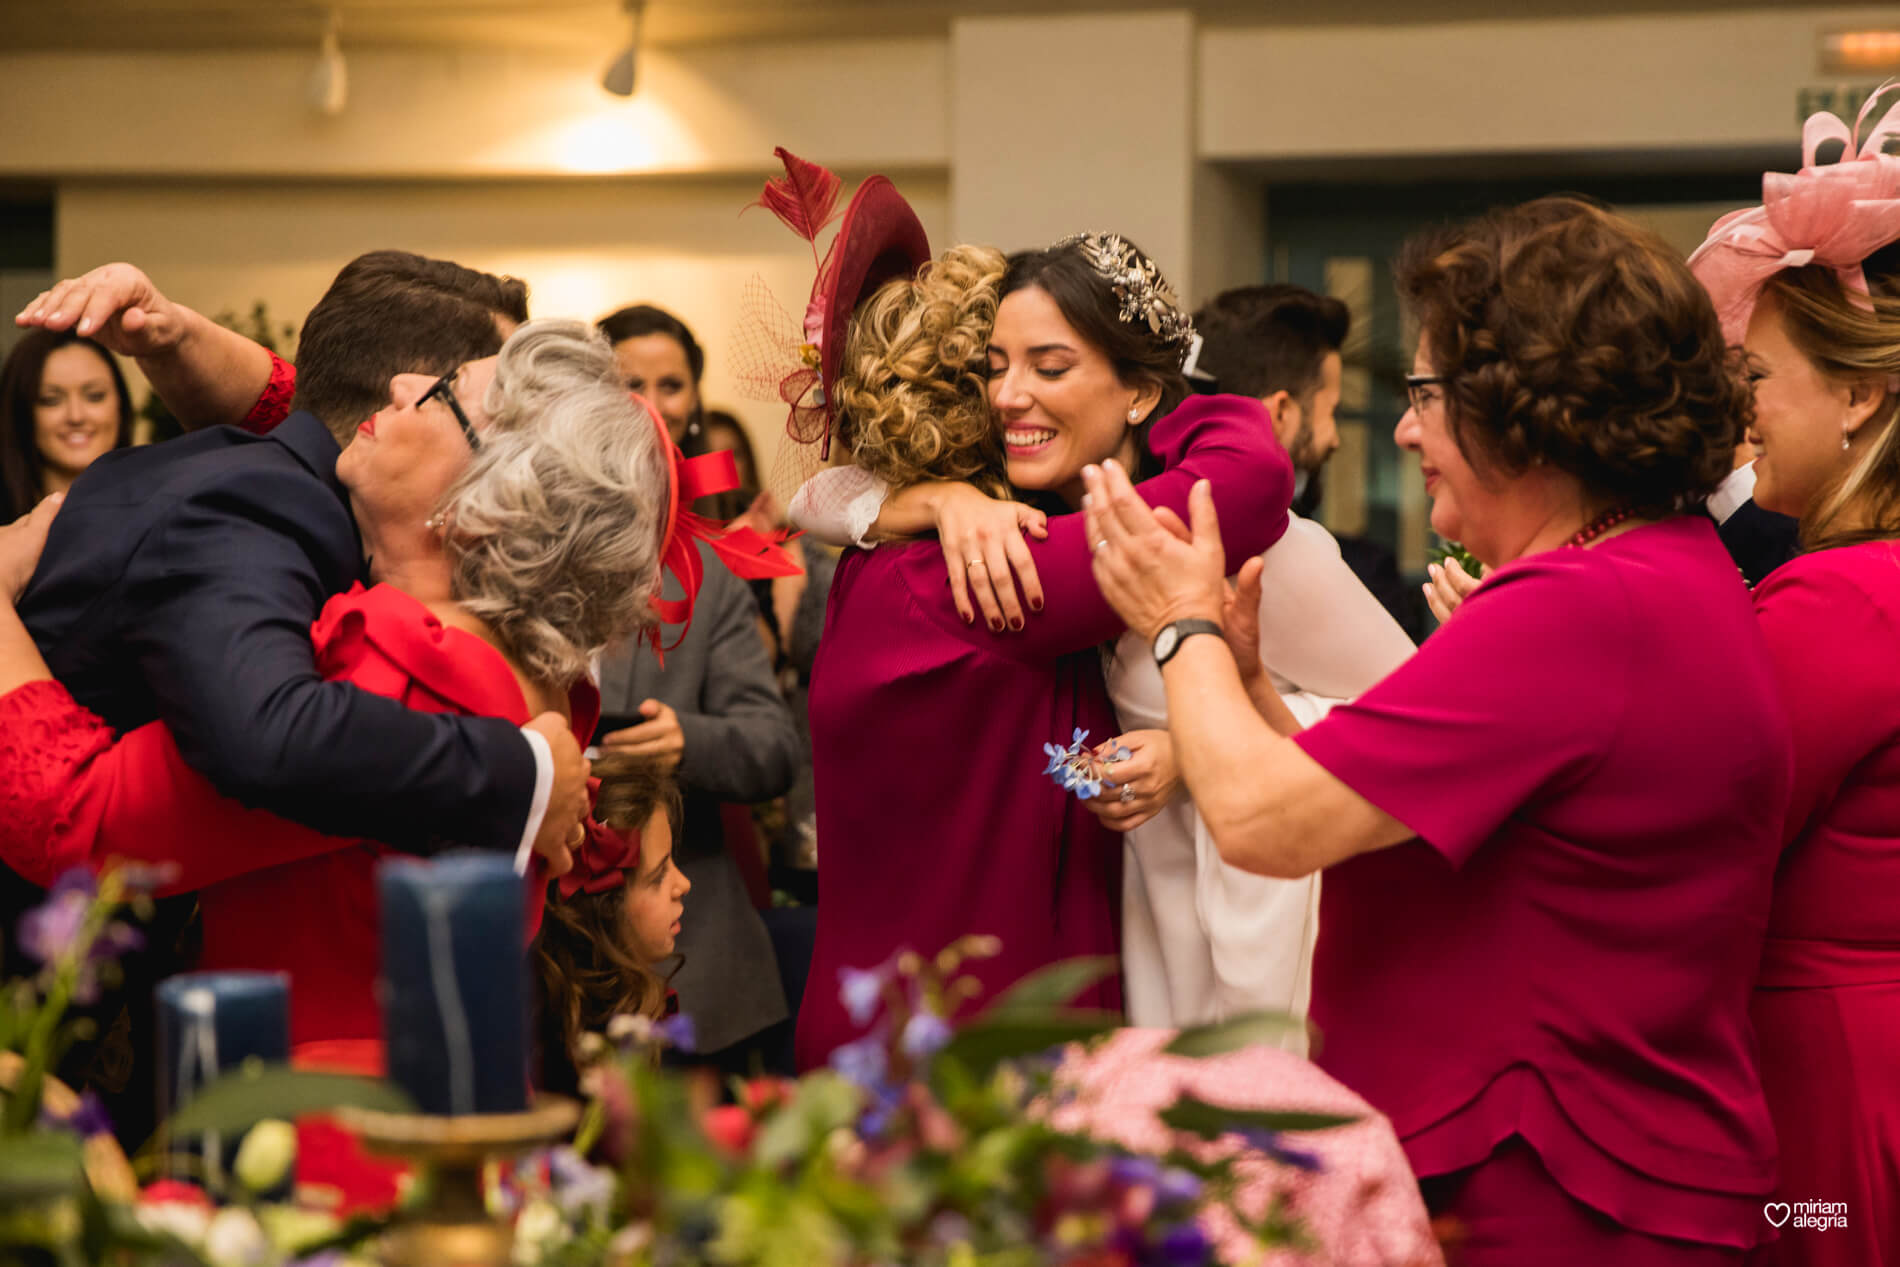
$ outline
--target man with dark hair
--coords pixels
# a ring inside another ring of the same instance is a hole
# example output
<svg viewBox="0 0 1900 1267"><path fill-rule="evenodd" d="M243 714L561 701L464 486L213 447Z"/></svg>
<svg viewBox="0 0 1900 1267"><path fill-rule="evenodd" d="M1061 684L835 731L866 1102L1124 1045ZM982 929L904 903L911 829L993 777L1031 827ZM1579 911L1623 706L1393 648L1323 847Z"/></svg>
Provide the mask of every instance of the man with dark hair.
<svg viewBox="0 0 1900 1267"><path fill-rule="evenodd" d="M1319 471L1340 443L1335 414L1340 399L1343 369L1342 351L1352 319L1344 302L1291 284L1277 283L1240 287L1221 292L1194 315L1195 329L1203 341L1196 368L1215 380L1213 390L1256 397L1268 408L1276 435L1294 463L1297 483L1293 511L1310 519L1320 501ZM1424 618L1420 596L1401 578L1394 555L1382 545L1366 538L1339 537L1340 554L1351 569L1414 641L1421 637Z"/></svg>
<svg viewBox="0 0 1900 1267"><path fill-rule="evenodd" d="M348 264L306 320L294 413L263 436L236 426L210 426L159 445L121 450L96 463L69 493L18 608L55 677L120 733L158 718L169 724L183 756L227 795L337 837L364 837L422 853L452 843L512 851L529 842L560 866L585 808L585 765L562 717L548 712L521 728L500 719L422 713L317 674L309 629L328 598L373 575L335 468L341 446L367 417L389 403L389 379L400 372L451 376L465 363L494 355L527 309L524 284L403 252L377 251ZM233 421L288 380L270 353L163 297L137 269L114 264L57 287L28 309L26 323L82 329L138 361L178 414L196 421ZM151 952L128 964L123 998L130 1017L130 1075L103 1082L121 1137L136 1144L151 1129L152 983L187 964L172 952L190 905L155 926ZM10 930L35 891L21 878L0 867ZM480 374L449 385L464 413L482 419Z"/></svg>
<svg viewBox="0 0 1900 1267"><path fill-rule="evenodd" d="M347 444L358 423L389 403L389 379L404 372L443 374L468 361L495 354L512 328L528 320L528 287L518 279L497 277L448 262L392 249L363 254L346 265L308 316L299 335L295 408L324 420L341 446Z"/></svg>
<svg viewBox="0 0 1900 1267"><path fill-rule="evenodd" d="M1197 366L1213 376L1222 392L1257 397L1268 408L1278 438L1294 463L1296 472L1310 482L1339 443L1335 414L1341 393L1343 345L1350 327L1350 312L1340 300L1285 283L1232 288L1218 295L1194 315L1195 329L1203 341Z"/></svg>

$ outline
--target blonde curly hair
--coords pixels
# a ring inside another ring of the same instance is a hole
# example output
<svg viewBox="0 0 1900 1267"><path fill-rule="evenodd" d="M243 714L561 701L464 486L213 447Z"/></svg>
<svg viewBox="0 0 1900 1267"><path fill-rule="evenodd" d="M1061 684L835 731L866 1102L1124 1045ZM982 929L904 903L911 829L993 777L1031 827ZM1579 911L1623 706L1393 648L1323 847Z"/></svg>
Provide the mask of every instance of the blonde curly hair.
<svg viewBox="0 0 1900 1267"><path fill-rule="evenodd" d="M991 247L954 246L912 279L895 279L883 285L852 315L837 383L841 438L857 465L884 479L895 490L929 479L969 482L993 496L1008 497L1004 450L987 401L987 346L996 315L1006 256Z"/></svg>

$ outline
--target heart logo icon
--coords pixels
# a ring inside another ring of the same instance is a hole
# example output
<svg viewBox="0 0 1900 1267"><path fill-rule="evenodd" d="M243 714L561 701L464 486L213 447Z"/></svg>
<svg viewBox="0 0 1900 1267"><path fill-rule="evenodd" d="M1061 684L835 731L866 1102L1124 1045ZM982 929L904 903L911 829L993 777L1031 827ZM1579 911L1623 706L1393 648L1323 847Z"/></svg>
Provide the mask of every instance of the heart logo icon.
<svg viewBox="0 0 1900 1267"><path fill-rule="evenodd" d="M1791 1215L1791 1206L1787 1203L1770 1202L1764 1205L1764 1215L1773 1226L1779 1228L1785 1224Z"/></svg>

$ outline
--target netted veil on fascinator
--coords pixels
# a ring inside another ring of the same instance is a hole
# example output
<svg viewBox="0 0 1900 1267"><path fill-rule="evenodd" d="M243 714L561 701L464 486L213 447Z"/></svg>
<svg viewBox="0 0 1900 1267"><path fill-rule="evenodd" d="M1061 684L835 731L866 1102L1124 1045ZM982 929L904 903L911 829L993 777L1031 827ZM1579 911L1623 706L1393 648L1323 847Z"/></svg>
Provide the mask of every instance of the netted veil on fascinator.
<svg viewBox="0 0 1900 1267"><path fill-rule="evenodd" d="M1815 264L1833 269L1851 301L1872 309L1861 261L1873 252L1900 239L1900 155L1885 153L1887 144L1900 139L1900 100L1896 100L1862 138L1861 131L1877 104L1897 82L1890 80L1865 101L1852 132L1841 119L1824 112L1813 114L1803 127L1803 167L1796 173L1764 173L1762 206L1731 213L1716 222L1705 241L1691 256L1688 265L1713 298L1726 341L1739 346L1764 284L1779 271ZM1833 139L1845 146L1839 162L1817 166L1818 147Z"/></svg>
<svg viewBox="0 0 1900 1267"><path fill-rule="evenodd" d="M827 462L836 425L835 392L849 320L859 304L889 279L915 275L931 259L927 235L911 207L886 177L874 174L860 185L841 215L835 208L843 183L833 172L778 148L775 153L786 169L786 176L768 181L756 206L764 206L810 245L817 274L801 325L795 325L760 277L751 278L743 297L741 322L734 334L737 381L750 398L787 404L786 442L780 442L773 464L772 487L784 501ZM821 257L817 239L834 220L840 220L838 231Z"/></svg>

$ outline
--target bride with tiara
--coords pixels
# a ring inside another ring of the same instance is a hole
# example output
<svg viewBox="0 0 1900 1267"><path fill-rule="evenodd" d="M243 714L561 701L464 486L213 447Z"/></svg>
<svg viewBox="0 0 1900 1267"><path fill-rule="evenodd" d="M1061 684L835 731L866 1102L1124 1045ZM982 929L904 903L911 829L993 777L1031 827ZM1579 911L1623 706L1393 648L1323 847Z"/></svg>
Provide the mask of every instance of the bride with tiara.
<svg viewBox="0 0 1900 1267"><path fill-rule="evenodd" d="M995 656L1020 663L1060 653L1059 670L1098 690L1106 647L1108 693L1128 730L1115 743L1131 756L1104 766L1110 800L1080 834L1092 851L1079 860L1104 872L1094 897L1112 904L1114 848L1104 829L1128 830L1121 919L1130 1018L1139 1025L1182 1025L1269 1007L1303 1016L1316 926L1317 878L1289 882L1248 875L1221 864L1173 770L1153 653L1100 611L1078 515L1045 514L1010 495L1030 496L1058 512L1075 508L1084 465L1113 459L1150 478L1141 489L1155 504L1170 504L1199 477L1210 477L1217 499L1236 507L1255 555L1281 531L1287 464L1256 401L1188 395L1180 370L1191 332L1165 280L1141 252L1115 236L1087 235L1007 258L984 247L956 247L922 271L888 281L857 306L826 387L853 465L819 474L794 500L794 520L826 540L891 543L847 555L814 681L813 732L822 749L829 705L863 669L836 648L856 608L847 574L901 554L914 580L900 596L913 610L879 612L884 640L903 643L920 617L969 647L908 697L961 693L978 712L980 733L953 737L973 762L937 796L946 825L970 835L1007 828L985 805L1012 796L1053 796L1076 830L1075 804L1037 776L1021 755L1072 733L1059 718L1007 728L1004 714L1020 716L966 670L970 658ZM1335 698L1357 694L1408 655L1412 645L1339 560L1337 548L1318 526L1297 522L1266 555L1266 614L1261 642L1295 708L1317 719ZM832 925L860 924L865 913L836 898L839 873L853 874L863 844L826 804L866 793L826 787L821 750L819 794ZM927 953L939 943L909 922L919 907L899 883L885 886L895 940ZM894 800L905 824L880 842L898 878L914 856L898 848L938 806ZM1020 942L1034 911L1019 910L1015 928L967 918L962 927ZM845 259L877 251L854 241L849 221L835 249ZM922 580L939 550L952 569L952 585ZM1024 612L1007 580L987 583L1013 568L1031 610ZM831 961L822 903L818 979ZM978 627L968 590L983 596L988 628ZM1108 739L1107 716L1084 728ZM906 709L905 700L885 695L886 713ZM936 531L940 542L899 540ZM981 870L956 884L983 884Z"/></svg>

